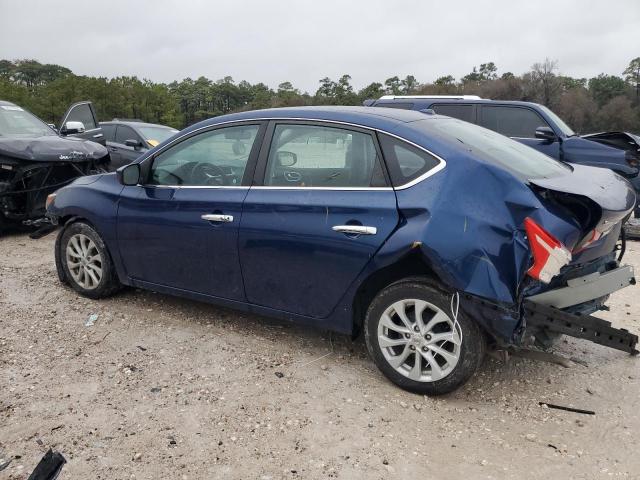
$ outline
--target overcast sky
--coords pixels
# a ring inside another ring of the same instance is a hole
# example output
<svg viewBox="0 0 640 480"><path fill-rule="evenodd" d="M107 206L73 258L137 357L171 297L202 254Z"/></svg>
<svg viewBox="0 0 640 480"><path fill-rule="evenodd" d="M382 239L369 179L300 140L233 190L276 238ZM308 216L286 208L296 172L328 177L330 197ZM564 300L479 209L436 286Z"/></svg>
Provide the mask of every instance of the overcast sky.
<svg viewBox="0 0 640 480"><path fill-rule="evenodd" d="M204 76L215 80L230 75L237 81L264 82L273 88L287 79L300 89L315 92L320 78L327 76L335 79L348 72L356 88L394 76L414 75L420 82L428 82L448 73L459 79L478 64L494 60L500 73L508 71L519 74L546 57L558 61L561 73L578 77L592 77L602 72L620 75L631 59L640 56L640 0L591 1L445 0L432 1L328 0L232 0L200 1L135 0L67 1L0 0L0 59L34 58L42 62L65 65L80 75L108 76L133 75L161 82Z"/></svg>

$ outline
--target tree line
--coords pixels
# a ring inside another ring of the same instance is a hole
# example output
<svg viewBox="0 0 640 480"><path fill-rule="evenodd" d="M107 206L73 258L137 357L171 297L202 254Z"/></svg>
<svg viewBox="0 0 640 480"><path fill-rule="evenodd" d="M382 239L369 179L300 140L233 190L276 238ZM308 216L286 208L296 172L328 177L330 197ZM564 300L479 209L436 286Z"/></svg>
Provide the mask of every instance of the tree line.
<svg viewBox="0 0 640 480"><path fill-rule="evenodd" d="M517 76L510 71L499 74L497 66L491 61L473 67L470 73L458 79L450 75L440 76L434 82L421 83L412 74L402 78L394 76L380 82L374 82L357 91L351 84L352 77L346 74L337 79L321 78L316 93L302 92L287 80L274 89L263 83L236 82L229 76L214 81L203 76L196 79L187 78L166 84L127 76L112 78L75 75L69 68L53 64L43 64L35 60L0 60L0 99L16 102L50 123L58 123L69 104L81 100L92 100L101 119L128 118L169 125L179 129L206 118L237 111L275 107L310 105L361 105L363 101L387 94L445 95L458 94L474 95L497 100L520 100L541 103L552 109L575 130L582 133L605 130L623 130L640 132L640 57L631 60L621 76L604 74L591 78L576 78L559 74L557 62L549 60L533 64L529 71Z"/></svg>

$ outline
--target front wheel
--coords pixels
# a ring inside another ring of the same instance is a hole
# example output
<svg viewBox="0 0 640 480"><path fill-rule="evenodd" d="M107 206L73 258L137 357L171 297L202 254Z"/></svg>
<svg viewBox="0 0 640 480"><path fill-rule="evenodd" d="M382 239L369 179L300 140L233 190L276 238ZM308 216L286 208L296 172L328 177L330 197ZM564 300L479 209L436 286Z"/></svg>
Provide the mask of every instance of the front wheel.
<svg viewBox="0 0 640 480"><path fill-rule="evenodd" d="M65 228L60 234L59 253L56 257L56 261L60 263L65 278L74 290L85 296L95 299L107 297L114 293L120 286L111 257L100 235L89 225L83 222L76 222Z"/></svg>
<svg viewBox="0 0 640 480"><path fill-rule="evenodd" d="M459 312L455 323L451 309L451 298L425 283L407 281L394 284L381 291L370 304L365 319L365 337L368 350L374 361L383 374L401 388L416 393L434 395L449 393L465 383L475 372L483 359L485 350L485 338L477 324Z"/></svg>

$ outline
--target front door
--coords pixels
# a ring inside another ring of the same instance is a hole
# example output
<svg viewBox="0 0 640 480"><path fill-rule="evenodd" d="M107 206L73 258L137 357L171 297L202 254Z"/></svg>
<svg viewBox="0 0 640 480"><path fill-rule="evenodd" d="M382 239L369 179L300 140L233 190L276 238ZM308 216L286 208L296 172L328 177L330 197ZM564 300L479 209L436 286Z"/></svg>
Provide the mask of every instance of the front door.
<svg viewBox="0 0 640 480"><path fill-rule="evenodd" d="M271 146L263 148L258 167L258 185L251 188L245 200L240 230L240 256L247 299L250 303L295 314L318 318L328 317L348 288L392 232L398 223L395 192L388 186L375 137L371 132L321 123L272 122L270 126Z"/></svg>
<svg viewBox="0 0 640 480"><path fill-rule="evenodd" d="M127 164L131 163L139 157L147 150L146 145L135 130L129 126L125 125L119 124L115 132L114 140L108 143L108 147L110 152L112 168L115 169ZM127 145L127 142L131 143L136 142L137 146Z"/></svg>
<svg viewBox="0 0 640 480"><path fill-rule="evenodd" d="M218 128L195 134L170 146L143 162L143 171L149 172L143 185L125 187L121 195L118 211L118 244L128 276L149 286L158 285L174 289L234 300L244 300L244 295L237 246L243 203L254 168L260 137L264 129L259 123Z"/></svg>
<svg viewBox="0 0 640 480"><path fill-rule="evenodd" d="M535 134L537 127L550 127L543 117L531 108L519 106L493 105L482 105L479 124L484 127L495 131L509 137L533 148L555 159L560 159L560 144L559 140L551 141L535 138Z"/></svg>
<svg viewBox="0 0 640 480"><path fill-rule="evenodd" d="M65 114L58 129L59 133L64 136L75 137L93 141L105 145L106 141L100 126L97 120L97 116L92 103L87 101L83 101L71 105ZM73 129L69 129L69 126L73 126ZM82 128L77 129L78 125Z"/></svg>

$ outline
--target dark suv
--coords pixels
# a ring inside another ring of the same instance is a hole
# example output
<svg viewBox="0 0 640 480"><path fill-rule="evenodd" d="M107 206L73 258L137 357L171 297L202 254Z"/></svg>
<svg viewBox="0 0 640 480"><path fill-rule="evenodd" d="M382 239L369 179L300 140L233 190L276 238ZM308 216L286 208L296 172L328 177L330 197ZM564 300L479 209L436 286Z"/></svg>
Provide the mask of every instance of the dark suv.
<svg viewBox="0 0 640 480"><path fill-rule="evenodd" d="M123 165L129 164L143 153L167 139L173 136L178 130L163 125L147 123L137 120L124 120L114 119L113 121L107 122L101 122L100 125L104 134L111 159L111 168L115 169Z"/></svg>
<svg viewBox="0 0 640 480"><path fill-rule="evenodd" d="M491 100L469 95L453 96L400 96L386 95L377 100L367 100L364 106L370 106L430 111L480 125L514 139L552 157L563 161L598 167L609 168L626 178L633 184L636 192L640 192L640 137L621 131L579 136L561 119L547 107L532 102ZM636 207L636 216L640 213Z"/></svg>

